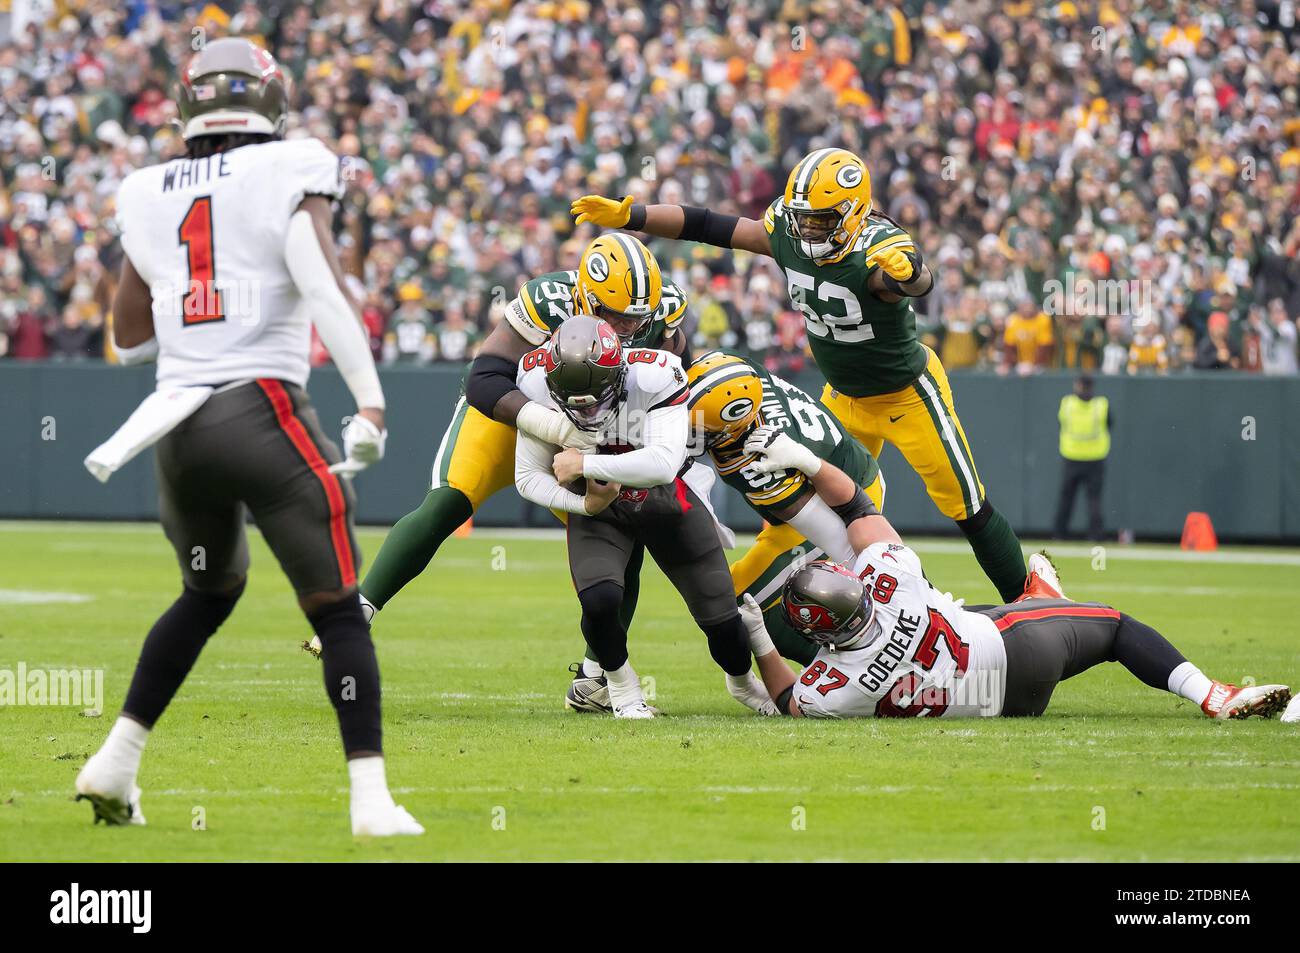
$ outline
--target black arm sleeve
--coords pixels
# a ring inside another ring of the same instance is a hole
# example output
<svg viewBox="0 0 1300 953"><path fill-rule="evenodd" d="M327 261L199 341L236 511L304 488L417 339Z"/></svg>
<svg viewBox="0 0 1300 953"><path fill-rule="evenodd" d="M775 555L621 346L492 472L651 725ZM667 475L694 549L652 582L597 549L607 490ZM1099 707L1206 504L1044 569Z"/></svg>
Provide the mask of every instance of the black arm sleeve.
<svg viewBox="0 0 1300 953"><path fill-rule="evenodd" d="M794 687L793 683L780 693L777 698L773 700L780 714L787 716L791 715L790 708L790 703L792 698Z"/></svg>
<svg viewBox="0 0 1300 953"><path fill-rule="evenodd" d="M516 380L517 368L515 362L496 355L487 355L474 358L466 383L466 397L471 406L490 419L494 419L494 409L498 401L507 394L516 389Z"/></svg>
<svg viewBox="0 0 1300 953"><path fill-rule="evenodd" d="M739 220L737 216L724 215L713 212L705 208L686 206L678 206L683 210L684 224L677 238L683 240L702 242L724 248L731 248L731 240Z"/></svg>
<svg viewBox="0 0 1300 953"><path fill-rule="evenodd" d="M830 508L840 517L846 526L851 524L858 519L867 516L878 515L878 511L874 504L861 488L858 488L852 498L845 503Z"/></svg>

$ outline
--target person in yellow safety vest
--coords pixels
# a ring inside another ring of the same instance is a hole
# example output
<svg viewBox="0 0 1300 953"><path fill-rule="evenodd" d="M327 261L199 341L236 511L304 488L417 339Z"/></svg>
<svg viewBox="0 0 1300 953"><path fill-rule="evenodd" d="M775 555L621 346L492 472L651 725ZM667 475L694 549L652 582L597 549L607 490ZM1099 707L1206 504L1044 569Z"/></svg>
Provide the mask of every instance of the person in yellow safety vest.
<svg viewBox="0 0 1300 953"><path fill-rule="evenodd" d="M1077 490L1082 486L1086 494L1089 515L1088 536L1089 540L1100 540L1104 534L1101 501L1105 462L1110 450L1113 417L1106 397L1093 395L1093 378L1087 374L1076 379L1073 393L1062 398L1058 413L1060 425L1060 453L1063 459L1063 473L1054 525L1054 537L1066 538Z"/></svg>

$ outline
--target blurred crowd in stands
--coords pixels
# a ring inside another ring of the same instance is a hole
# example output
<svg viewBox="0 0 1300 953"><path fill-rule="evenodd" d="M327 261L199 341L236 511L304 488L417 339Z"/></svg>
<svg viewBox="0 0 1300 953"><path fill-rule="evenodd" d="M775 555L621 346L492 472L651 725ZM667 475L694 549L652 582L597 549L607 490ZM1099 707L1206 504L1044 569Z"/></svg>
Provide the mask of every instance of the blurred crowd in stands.
<svg viewBox="0 0 1300 953"><path fill-rule="evenodd" d="M110 303L121 254L114 236L113 193L127 172L182 152L170 97L178 66L203 39L235 33L264 41L293 79L291 135L316 135L343 156L348 189L339 218L341 250L377 356L388 363L465 362L527 276L571 268L592 231L572 226L568 203L585 192L698 205L759 218L800 155L823 145L844 145L867 159L878 206L911 231L939 279L935 292L918 303L918 330L951 369L978 367L1020 374L1057 366L1118 374L1218 368L1296 374L1300 281L1300 50L1292 0L1039 2L883 0L521 0L276 0L190 4L153 0L5 0L0 5L0 349L8 359L112 359ZM780 374L810 367L803 326L771 261L694 244L653 241L660 263L691 295L693 344L745 349Z"/></svg>

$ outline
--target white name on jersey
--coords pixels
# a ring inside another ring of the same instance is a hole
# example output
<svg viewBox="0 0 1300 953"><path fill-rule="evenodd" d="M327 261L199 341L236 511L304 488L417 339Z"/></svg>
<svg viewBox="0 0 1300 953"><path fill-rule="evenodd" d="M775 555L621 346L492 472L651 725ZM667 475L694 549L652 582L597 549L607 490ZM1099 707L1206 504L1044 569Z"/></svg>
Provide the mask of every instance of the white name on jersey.
<svg viewBox="0 0 1300 953"><path fill-rule="evenodd" d="M925 580L916 554L906 547L881 542L863 550L852 568L871 590L878 633L866 646L847 650L822 649L797 680L792 697L804 716L830 718L865 717L956 717L997 716L1001 711L1004 690L1005 654L1000 634L990 618L964 610L949 595L937 591Z"/></svg>

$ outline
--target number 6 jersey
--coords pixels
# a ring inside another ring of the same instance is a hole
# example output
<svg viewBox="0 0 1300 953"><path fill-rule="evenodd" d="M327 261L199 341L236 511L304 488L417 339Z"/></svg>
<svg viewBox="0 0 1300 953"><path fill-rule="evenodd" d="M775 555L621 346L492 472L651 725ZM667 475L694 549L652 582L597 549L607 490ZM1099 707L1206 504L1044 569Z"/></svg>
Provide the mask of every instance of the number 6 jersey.
<svg viewBox="0 0 1300 953"><path fill-rule="evenodd" d="M181 158L133 172L121 185L117 200L117 218L125 254L151 291L155 331L159 347L157 378L159 386L213 384L266 376L305 386L309 370L310 321L283 257L289 221L305 196L317 194L336 199L343 195L339 159L317 139L300 139L248 145L200 159Z"/></svg>
<svg viewBox="0 0 1300 953"><path fill-rule="evenodd" d="M962 609L948 594L938 592L925 580L917 555L905 546L878 542L860 553L853 569L868 587L875 602L876 635L865 647L834 651L823 647L795 683L792 698L803 716L827 718L876 717L968 717L1000 715L1003 702L1006 658L1000 634L991 618Z"/></svg>

